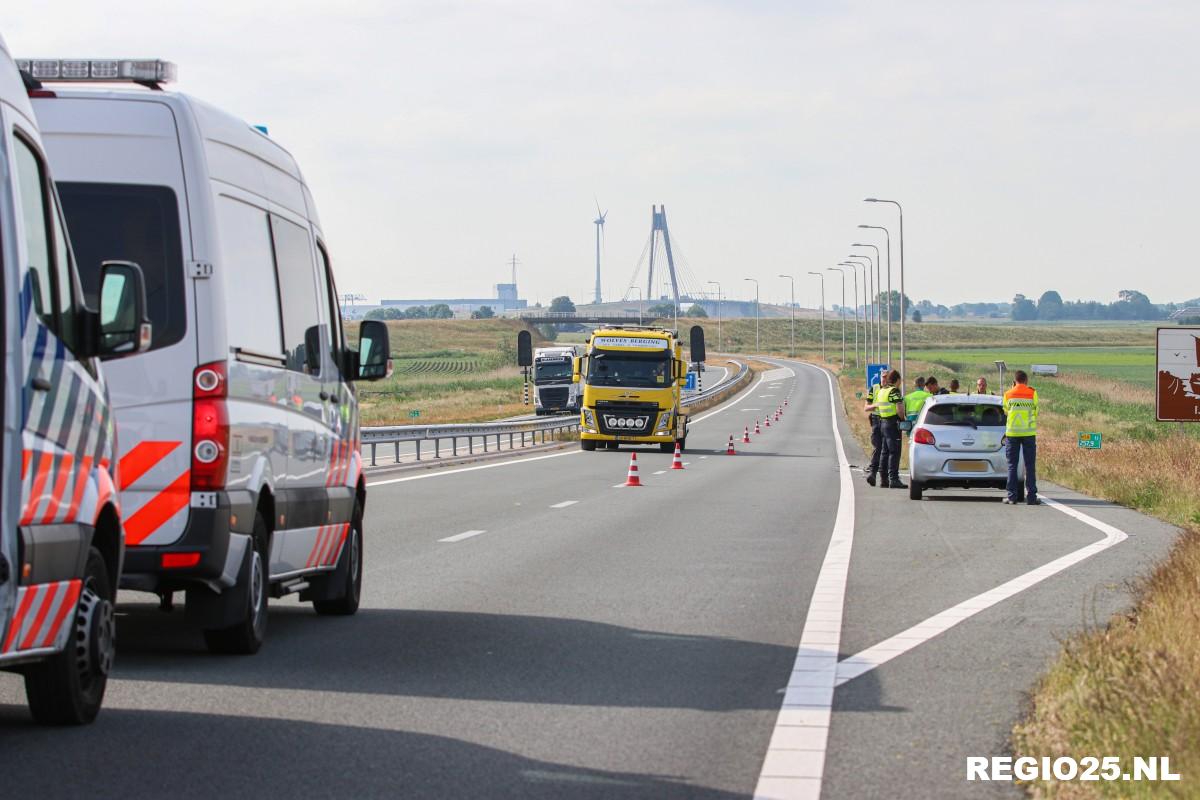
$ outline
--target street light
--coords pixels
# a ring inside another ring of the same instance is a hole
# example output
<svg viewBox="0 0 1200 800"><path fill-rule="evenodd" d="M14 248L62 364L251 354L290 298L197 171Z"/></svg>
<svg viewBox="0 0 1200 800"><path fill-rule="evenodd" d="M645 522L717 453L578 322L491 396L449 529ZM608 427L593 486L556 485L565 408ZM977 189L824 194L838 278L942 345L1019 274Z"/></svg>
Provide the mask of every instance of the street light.
<svg viewBox="0 0 1200 800"><path fill-rule="evenodd" d="M855 344L856 368L860 368L862 363L860 359L859 328L860 328L859 317L858 273L857 268L866 268L860 262L854 262L844 261L839 263L840 266L846 266L850 267L854 280L854 284Z"/></svg>
<svg viewBox="0 0 1200 800"><path fill-rule="evenodd" d="M721 286L718 281L707 281L708 284L716 285L718 290L718 335L719 339L718 350L723 352L723 343L721 323L722 323L722 301Z"/></svg>
<svg viewBox="0 0 1200 800"><path fill-rule="evenodd" d="M864 266L871 284L871 299L868 306L871 310L871 318L873 324L869 325L869 329L873 329L873 354L875 362L879 363L882 359L882 346L881 315L879 303L880 285L880 277L877 263L869 255L851 254L847 259L859 259L865 262Z"/></svg>
<svg viewBox="0 0 1200 800"><path fill-rule="evenodd" d="M821 286L821 345L822 361L826 361L825 348L824 304L824 277L822 273L814 271L809 271L808 274L817 276L820 280Z"/></svg>
<svg viewBox="0 0 1200 800"><path fill-rule="evenodd" d="M842 295L840 309L840 314L842 325L842 366L845 367L846 361L846 344L845 321L844 307L845 297L845 270L840 267L829 267L827 271L837 271L841 274L842 284Z"/></svg>
<svg viewBox="0 0 1200 800"><path fill-rule="evenodd" d="M758 280L753 278L744 278L745 281L754 282L756 287L756 352L761 352L759 331L760 325L759 283Z"/></svg>
<svg viewBox="0 0 1200 800"><path fill-rule="evenodd" d="M887 347L887 361L890 367L892 359L892 330L891 307L890 262L889 259L888 274L887 304L887 333L886 337ZM875 262L877 266L881 263L881 256L880 249L875 245L868 243L854 243L851 247L873 248L875 255Z"/></svg>
<svg viewBox="0 0 1200 800"><path fill-rule="evenodd" d="M789 351L790 357L795 358L794 345L794 314L795 310L794 287L794 277L790 275L780 274L779 277L784 278L788 278L791 283L791 304L790 309L791 313L790 346Z"/></svg>
<svg viewBox="0 0 1200 800"><path fill-rule="evenodd" d="M904 306L905 279L904 258L903 221L903 212L899 201L873 198L866 198L864 202L881 203L888 203L896 206L899 214L900 279L900 309L901 313L900 326L900 350L902 386L904 378L906 353L905 344L905 319L907 311ZM890 235L888 240L889 256L889 275L890 273Z"/></svg>

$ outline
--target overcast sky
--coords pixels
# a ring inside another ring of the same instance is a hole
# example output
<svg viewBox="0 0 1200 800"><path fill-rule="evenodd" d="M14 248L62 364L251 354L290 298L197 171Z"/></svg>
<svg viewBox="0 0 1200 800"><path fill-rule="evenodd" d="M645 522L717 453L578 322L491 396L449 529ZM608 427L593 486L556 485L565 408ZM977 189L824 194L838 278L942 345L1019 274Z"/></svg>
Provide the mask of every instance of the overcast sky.
<svg viewBox="0 0 1200 800"><path fill-rule="evenodd" d="M56 2L7 4L0 25L14 56L156 56L179 63L180 88L269 129L296 156L316 196L342 289L372 298L490 296L515 251L522 297L545 302L558 293L589 300L594 272L594 197L609 211L603 276L606 300L625 292L649 232L651 203L666 203L671 230L699 281L720 280L728 297L753 298L746 276L761 278L763 300L786 298L785 272L797 274L797 300L815 306L817 278L805 275L843 260L861 222L892 225L897 286L899 261L893 208L861 203L869 195L903 201L908 294L945 303L1004 299L1056 288L1065 298L1114 299L1119 289L1139 288L1157 303L1200 296L1193 237L1200 211L1200 4L1112 2L564 2L341 2L218 0L184 4Z"/></svg>

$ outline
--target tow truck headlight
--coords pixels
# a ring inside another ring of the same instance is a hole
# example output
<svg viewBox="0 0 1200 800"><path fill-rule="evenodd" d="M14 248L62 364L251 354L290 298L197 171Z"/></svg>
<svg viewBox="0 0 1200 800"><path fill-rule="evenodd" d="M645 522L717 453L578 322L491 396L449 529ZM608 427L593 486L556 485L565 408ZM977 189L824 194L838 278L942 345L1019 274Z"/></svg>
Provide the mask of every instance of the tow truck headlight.
<svg viewBox="0 0 1200 800"><path fill-rule="evenodd" d="M656 428L656 432L662 432L669 429L673 420L673 413L669 411L662 414Z"/></svg>

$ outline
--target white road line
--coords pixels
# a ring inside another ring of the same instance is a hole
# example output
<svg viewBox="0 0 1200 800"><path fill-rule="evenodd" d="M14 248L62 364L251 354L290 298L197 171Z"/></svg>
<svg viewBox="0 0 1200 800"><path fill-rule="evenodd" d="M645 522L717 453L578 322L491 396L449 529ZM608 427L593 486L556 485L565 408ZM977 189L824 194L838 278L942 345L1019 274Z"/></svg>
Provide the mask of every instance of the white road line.
<svg viewBox="0 0 1200 800"><path fill-rule="evenodd" d="M1044 503L1094 528L1104 534L1104 538L1074 551L954 606L886 640L840 662L837 667L836 685L840 685L870 671L926 642L974 615L1001 602L1078 563L1125 540L1128 534L1089 515L1042 495Z"/></svg>
<svg viewBox="0 0 1200 800"><path fill-rule="evenodd" d="M701 460L707 459L709 457L705 455L702 455L698 457Z"/></svg>
<svg viewBox="0 0 1200 800"><path fill-rule="evenodd" d="M475 471L516 465L531 462L560 457L576 455L583 451L577 450L572 450L564 452L532 457L448 470L433 471L412 476L379 480L366 483L367 487L379 486L426 479Z"/></svg>
<svg viewBox="0 0 1200 800"><path fill-rule="evenodd" d="M848 569L854 534L855 514L854 484L838 424L838 405L832 378L825 370L813 366L826 377L829 390L832 433L837 453L840 483L838 507L830 542L815 585L793 669L756 786L754 798L817 798L820 794L828 738Z"/></svg>
<svg viewBox="0 0 1200 800"><path fill-rule="evenodd" d="M440 542L451 543L460 541L474 537L487 532L483 530L470 530L465 532L437 540Z"/></svg>
<svg viewBox="0 0 1200 800"><path fill-rule="evenodd" d="M658 475L665 474L666 470L658 470L652 473L654 475Z"/></svg>
<svg viewBox="0 0 1200 800"><path fill-rule="evenodd" d="M575 504L580 501L574 500L568 500L555 504L551 505L550 508L555 509L560 509L568 507Z"/></svg>

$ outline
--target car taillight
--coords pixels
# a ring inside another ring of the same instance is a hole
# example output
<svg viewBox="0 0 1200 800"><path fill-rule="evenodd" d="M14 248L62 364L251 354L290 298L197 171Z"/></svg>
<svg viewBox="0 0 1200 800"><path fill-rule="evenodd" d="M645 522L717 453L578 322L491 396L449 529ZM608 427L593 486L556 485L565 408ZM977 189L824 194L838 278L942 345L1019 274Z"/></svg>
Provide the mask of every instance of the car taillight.
<svg viewBox="0 0 1200 800"><path fill-rule="evenodd" d="M228 461L229 428L226 404L227 388L226 362L214 362L196 367L193 376L193 416L191 472L191 487L193 491L211 491L224 487Z"/></svg>
<svg viewBox="0 0 1200 800"><path fill-rule="evenodd" d="M932 445L936 443L936 440L932 432L924 428L917 428L914 433L913 438L913 442L917 444L923 444Z"/></svg>

